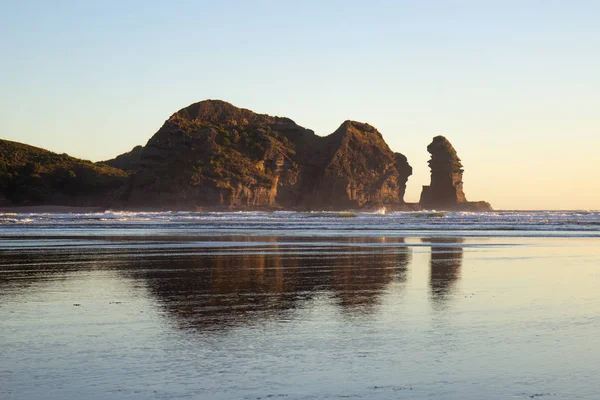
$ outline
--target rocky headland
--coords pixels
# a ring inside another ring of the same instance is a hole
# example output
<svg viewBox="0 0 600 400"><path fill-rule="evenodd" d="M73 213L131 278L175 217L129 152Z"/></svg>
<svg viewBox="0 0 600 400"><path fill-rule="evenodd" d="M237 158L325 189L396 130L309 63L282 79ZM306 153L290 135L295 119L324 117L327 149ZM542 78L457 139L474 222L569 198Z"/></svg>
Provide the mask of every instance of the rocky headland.
<svg viewBox="0 0 600 400"><path fill-rule="evenodd" d="M220 207L231 209L281 208L285 209L314 210L376 208L388 205L403 205L406 182L412 171L405 157L390 150L380 133L372 126L354 121L346 121L331 135L322 137L286 118L257 114L222 101L210 100L191 105L173 114L150 140L142 150L138 168L132 176L127 192L123 198L123 207L130 208L187 209Z"/></svg>
<svg viewBox="0 0 600 400"><path fill-rule="evenodd" d="M453 148L444 137L436 137L428 149L431 154L432 184L424 188L420 204L409 204L404 201L407 180L413 171L405 156L390 149L379 131L369 124L347 120L332 134L323 137L287 118L258 114L218 100L205 100L175 112L146 143L110 160L94 163L9 141L0 140L0 207L54 205L114 208L140 210L253 210L257 209L326 210L378 209L385 206L390 210L415 210L423 208L450 209L489 209L489 204L481 202L467 202L462 189L462 166Z"/></svg>

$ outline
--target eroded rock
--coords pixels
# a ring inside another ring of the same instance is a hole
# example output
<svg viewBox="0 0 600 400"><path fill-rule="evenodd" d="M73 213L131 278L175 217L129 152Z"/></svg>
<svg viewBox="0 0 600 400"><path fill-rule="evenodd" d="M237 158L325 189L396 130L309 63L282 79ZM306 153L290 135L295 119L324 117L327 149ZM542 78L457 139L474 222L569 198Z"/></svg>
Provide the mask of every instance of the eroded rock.
<svg viewBox="0 0 600 400"><path fill-rule="evenodd" d="M463 166L460 159L451 143L443 136L435 136L433 140L427 147L427 151L431 154L431 158L428 163L431 170L431 184L423 187L420 200L420 205L424 208L444 209L485 210L492 209L488 202L471 202L467 201L463 188Z"/></svg>
<svg viewBox="0 0 600 400"><path fill-rule="evenodd" d="M402 204L407 179L412 170L405 157L391 151L378 131L370 125L352 121L345 121L336 132L326 137L317 136L314 132L296 124L291 119L258 114L218 100L208 100L194 104L175 113L148 142L141 153L139 168L133 177L125 205L130 208L145 207L172 209L188 209L220 206L230 209L258 208L315 209L340 209L374 207L390 204Z"/></svg>

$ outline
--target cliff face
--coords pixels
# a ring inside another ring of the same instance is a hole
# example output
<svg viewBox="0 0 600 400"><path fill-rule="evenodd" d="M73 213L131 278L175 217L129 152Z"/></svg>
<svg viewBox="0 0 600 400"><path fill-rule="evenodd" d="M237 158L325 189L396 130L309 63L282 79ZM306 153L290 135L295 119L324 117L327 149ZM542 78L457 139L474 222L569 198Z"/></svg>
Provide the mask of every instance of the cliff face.
<svg viewBox="0 0 600 400"><path fill-rule="evenodd" d="M285 118L257 114L221 101L207 100L182 109L169 118L142 150L138 169L132 179L125 201L125 207L180 208L210 207L219 206L231 208L277 207L299 209L341 209L392 204L402 204L406 181L412 171L404 156L392 152L376 129L367 124L347 121L334 133L326 137L321 137Z"/></svg>
<svg viewBox="0 0 600 400"><path fill-rule="evenodd" d="M263 206L268 207L275 206L279 185L292 186L298 178L298 166L293 159L295 152L293 145L279 133L279 129L303 134L305 130L288 119L255 114L248 110L239 109L225 102L207 101L192 105L173 114L143 148L140 160L140 167L133 177L126 207L186 208L221 206L238 208Z"/></svg>
<svg viewBox="0 0 600 400"><path fill-rule="evenodd" d="M427 147L427 151L431 154L431 158L428 163L431 170L431 184L423 187L420 200L420 205L425 208L467 209L482 210L492 209L488 202L468 202L463 190L463 167L460 159L451 143L443 136L435 136L433 140Z"/></svg>
<svg viewBox="0 0 600 400"><path fill-rule="evenodd" d="M323 157L314 174L318 179L314 184L311 189L305 192L308 196L304 201L312 208L358 208L367 206L376 207L386 204L395 204L402 203L408 177L412 174L412 169L408 164L405 157L400 154L396 154L391 151L378 131L370 125L353 121L345 121L334 133L324 138L320 144L323 148Z"/></svg>
<svg viewBox="0 0 600 400"><path fill-rule="evenodd" d="M124 171L105 165L97 165L91 162L74 158L64 154L58 154L39 148L15 142L0 139L0 206L22 206L45 205L80 206L109 207L121 193L128 180L128 174Z"/></svg>

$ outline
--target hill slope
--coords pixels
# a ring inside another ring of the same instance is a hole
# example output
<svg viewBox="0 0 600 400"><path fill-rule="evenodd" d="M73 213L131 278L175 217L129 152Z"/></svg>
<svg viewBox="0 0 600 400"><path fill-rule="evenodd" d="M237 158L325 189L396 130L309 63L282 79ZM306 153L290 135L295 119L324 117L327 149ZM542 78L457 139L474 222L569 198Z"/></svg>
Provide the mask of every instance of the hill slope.
<svg viewBox="0 0 600 400"><path fill-rule="evenodd" d="M74 158L64 154L58 154L39 148L15 142L0 139L0 206L47 205L86 206L108 206L119 194L119 190L124 187L128 179L128 174L121 170L105 165L98 165L91 162Z"/></svg>
<svg viewBox="0 0 600 400"><path fill-rule="evenodd" d="M112 159L104 161L99 162L96 164L101 164L108 165L112 167L126 171L134 171L139 169L141 156L143 150L143 146L135 146L131 151L120 155Z"/></svg>

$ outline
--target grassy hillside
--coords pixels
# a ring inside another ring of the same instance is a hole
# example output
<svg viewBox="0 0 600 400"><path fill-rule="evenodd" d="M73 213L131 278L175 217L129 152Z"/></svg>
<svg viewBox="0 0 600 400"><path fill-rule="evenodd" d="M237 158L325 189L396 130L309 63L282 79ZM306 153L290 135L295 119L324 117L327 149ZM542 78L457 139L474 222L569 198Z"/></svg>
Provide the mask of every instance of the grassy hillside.
<svg viewBox="0 0 600 400"><path fill-rule="evenodd" d="M34 205L47 204L78 206L106 206L116 197L128 178L127 172L105 165L93 163L89 161L77 159L66 154L58 154L39 148L15 142L0 139L0 205L4 206L17 205Z"/></svg>

